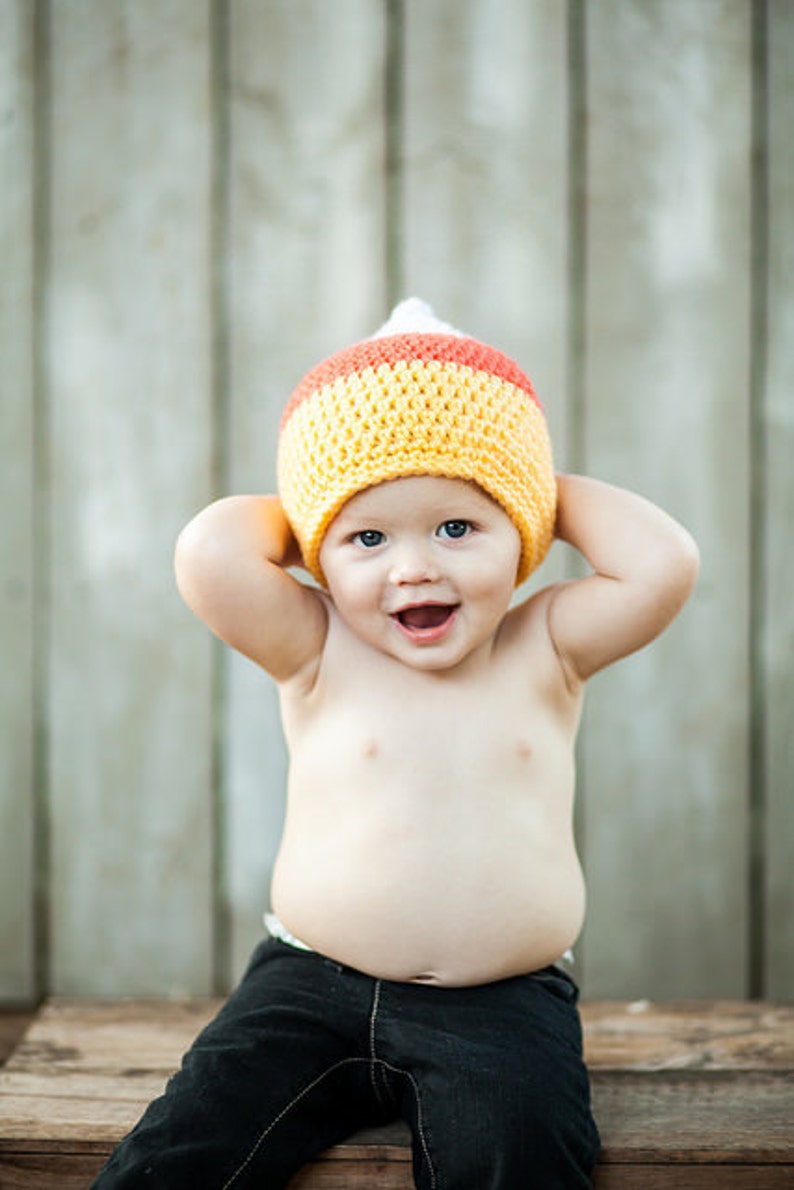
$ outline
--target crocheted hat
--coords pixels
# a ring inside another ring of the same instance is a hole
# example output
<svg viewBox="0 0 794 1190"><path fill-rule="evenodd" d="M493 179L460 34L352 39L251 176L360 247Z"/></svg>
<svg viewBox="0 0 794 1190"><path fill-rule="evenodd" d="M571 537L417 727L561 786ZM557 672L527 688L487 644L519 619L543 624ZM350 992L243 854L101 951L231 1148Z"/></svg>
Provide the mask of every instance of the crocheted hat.
<svg viewBox="0 0 794 1190"><path fill-rule="evenodd" d="M396 307L387 323L372 337L330 356L310 370L293 392L282 416L277 463L279 495L310 574L326 585L318 557L326 531L347 500L372 485L406 476L430 475L474 481L503 507L519 531L522 546L517 585L541 563L551 543L555 519L556 485L550 442L543 410L528 377L506 355L439 322L427 304L411 298Z"/></svg>

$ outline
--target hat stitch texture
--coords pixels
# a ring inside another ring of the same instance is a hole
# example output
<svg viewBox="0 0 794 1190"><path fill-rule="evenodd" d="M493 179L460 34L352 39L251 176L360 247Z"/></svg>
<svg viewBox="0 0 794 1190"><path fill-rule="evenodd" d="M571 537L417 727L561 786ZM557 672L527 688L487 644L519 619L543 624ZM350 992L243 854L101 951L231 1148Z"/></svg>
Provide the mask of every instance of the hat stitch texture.
<svg viewBox="0 0 794 1190"><path fill-rule="evenodd" d="M293 391L282 416L277 465L279 495L310 573L325 586L319 555L324 535L340 509L354 494L376 484L406 476L431 475L473 481L502 506L520 533L522 547L516 582L520 583L541 563L552 541L556 508L556 486L550 441L543 411L529 379L516 363L495 348L458 334L420 332L375 337L339 351L312 368Z"/></svg>

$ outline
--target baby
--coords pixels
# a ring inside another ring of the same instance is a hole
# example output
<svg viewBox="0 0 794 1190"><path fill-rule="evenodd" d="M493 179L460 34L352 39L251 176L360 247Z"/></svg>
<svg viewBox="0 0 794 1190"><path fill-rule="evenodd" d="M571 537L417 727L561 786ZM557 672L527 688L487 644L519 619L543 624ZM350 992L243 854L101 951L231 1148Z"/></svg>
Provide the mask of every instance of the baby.
<svg viewBox="0 0 794 1190"><path fill-rule="evenodd" d="M667 515L637 495L582 477L555 475L545 419L528 377L505 355L436 321L429 308L413 300L400 305L380 333L314 367L292 395L281 424L278 497L227 497L202 512L182 532L176 554L177 582L187 603L222 639L266 670L278 684L290 762L286 823L273 878L270 938L260 944L239 987L187 1054L181 1071L113 1155L96 1187L283 1187L311 1157L359 1127L403 1117L412 1129L414 1183L425 1190L588 1187L598 1152L577 1007L578 989L561 960L582 929L586 893L573 839L574 747L586 679L655 638L681 609L696 581L699 555L689 534ZM515 587L541 562L555 535L581 552L592 572L580 580L556 583L511 607ZM303 584L289 572L301 565L320 585Z"/></svg>

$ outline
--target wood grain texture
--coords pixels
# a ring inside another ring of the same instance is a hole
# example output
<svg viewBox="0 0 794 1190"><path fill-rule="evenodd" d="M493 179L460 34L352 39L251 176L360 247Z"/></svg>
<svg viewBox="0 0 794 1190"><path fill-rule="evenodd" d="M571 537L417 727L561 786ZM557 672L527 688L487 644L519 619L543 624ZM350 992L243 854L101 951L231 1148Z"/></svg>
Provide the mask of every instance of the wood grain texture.
<svg viewBox="0 0 794 1190"><path fill-rule="evenodd" d="M34 232L33 209L35 156L34 149L34 15L31 6L22 0L0 7L0 178L0 260L0 385L2 389L2 417L0 421L0 647L3 663L0 669L0 1001L21 1001L35 996L34 753L34 686L35 560L36 555L34 489L36 467L34 429Z"/></svg>
<svg viewBox="0 0 794 1190"><path fill-rule="evenodd" d="M766 862L765 899L765 979L769 995L794 1001L794 714L794 605L790 594L794 588L794 559L791 548L791 526L794 497L794 368L791 345L794 340L794 242L791 235L794 204L794 155L791 144L791 130L794 125L794 7L774 0L768 7L768 194L767 355L763 413L760 487L763 493L762 520L756 531L763 534L762 589L759 596L762 665L764 675L763 704L763 733L766 821L761 843Z"/></svg>
<svg viewBox="0 0 794 1190"><path fill-rule="evenodd" d="M750 185L750 7L732 0L695 5L679 0L630 5L609 1L587 7L588 130L586 469L594 475L640 491L685 522L701 546L703 572L695 597L662 640L598 677L590 692L582 758L587 827L585 863L590 887L590 916L583 943L586 995L653 995L657 998L744 994L747 988L749 688L749 445Z"/></svg>
<svg viewBox="0 0 794 1190"><path fill-rule="evenodd" d="M629 1165L602 1165L597 1170L593 1184L596 1190L789 1190L794 1182L793 1167L747 1166L718 1166L660 1165L652 1163L633 1163ZM408 1163L357 1160L351 1161L319 1161L292 1180L289 1190L370 1190L374 1184L385 1190L412 1190L414 1184ZM18 1156L3 1161L3 1190L84 1190L102 1166L103 1157L66 1154L58 1156L57 1166L52 1157Z"/></svg>
<svg viewBox="0 0 794 1190"><path fill-rule="evenodd" d="M602 1134L603 1162L662 1161L710 1164L792 1164L791 1118L794 1107L794 1081L790 1070L782 1075L746 1073L736 1077L694 1075L671 1073L638 1076L594 1073L592 1081L593 1109Z"/></svg>
<svg viewBox="0 0 794 1190"><path fill-rule="evenodd" d="M126 994L210 989L211 956L210 686L208 644L179 601L171 574L175 536L208 489L211 393L208 235L210 178L208 34L205 7L181 0L164 9L151 1L122 7L90 0L83 4L50 6L52 95L51 182L51 270L48 279L47 383L50 403L51 528L48 720L50 749L52 987L64 993Z"/></svg>
<svg viewBox="0 0 794 1190"><path fill-rule="evenodd" d="M401 271L405 290L430 300L439 315L466 332L498 346L516 358L532 378L547 414L560 468L568 465L567 346L568 260L568 88L565 8L551 0L526 5L509 0L443 0L430 6L411 0L406 4L402 118L403 136L400 210L403 218Z"/></svg>
<svg viewBox="0 0 794 1190"><path fill-rule="evenodd" d="M599 1188L659 1186L761 1188L789 1185L794 1174L794 1007L719 1001L690 1003L598 1002L583 1005L586 1056L591 1070L594 1108L602 1135L603 1153L596 1184ZM0 1169L4 1187L36 1185L41 1190L93 1172L163 1084L198 1031L217 1009L218 1001L187 1003L52 1003L43 1008L0 1078ZM387 1187L410 1187L410 1137L399 1122L386 1128L365 1130L320 1157L295 1180L294 1186L325 1188L364 1185L377 1175Z"/></svg>
<svg viewBox="0 0 794 1190"><path fill-rule="evenodd" d="M597 1168L593 1184L595 1190L785 1190L794 1183L794 1170L793 1166L737 1165L694 1166L685 1164L658 1164L651 1162L626 1165L602 1165Z"/></svg>
<svg viewBox="0 0 794 1190"><path fill-rule="evenodd" d="M663 1003L640 1001L627 1003L603 1001L585 1003L582 1010L585 1027L585 1057L592 1069L600 1071L615 1070L650 1073L655 1071L790 1072L794 1067L794 1011L791 1006L764 1002L698 1001Z"/></svg>
<svg viewBox="0 0 794 1190"><path fill-rule="evenodd" d="M387 312L387 296L418 291L447 319L512 353L533 377L548 414L559 467L578 466L646 493L689 524L702 547L703 572L696 598L662 641L593 682L582 744L577 831L590 884L590 915L576 967L587 996L765 995L794 1000L793 612L790 525L794 499L792 152L794 29L789 0L575 0L437 0L189 4L31 4L10 0L0 9L1 311L0 576L0 1001L34 1000L38 989L107 995L228 990L258 939L284 810L285 758L273 687L249 662L217 650L179 602L170 576L173 541L186 519L216 494L272 489L279 411L299 376L323 355L370 332ZM536 583L570 573L571 554L556 546Z"/></svg>

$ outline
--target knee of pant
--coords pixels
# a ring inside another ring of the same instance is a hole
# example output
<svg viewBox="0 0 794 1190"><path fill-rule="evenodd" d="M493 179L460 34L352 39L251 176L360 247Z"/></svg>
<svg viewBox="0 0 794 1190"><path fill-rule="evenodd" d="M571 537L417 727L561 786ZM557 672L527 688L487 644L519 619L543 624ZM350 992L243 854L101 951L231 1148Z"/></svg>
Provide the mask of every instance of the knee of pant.
<svg viewBox="0 0 794 1190"><path fill-rule="evenodd" d="M585 1068L566 1068L525 1069L519 1077L488 1080L488 1086L474 1089L469 1104L457 1112L456 1142L463 1153L468 1147L493 1154L498 1152L532 1168L548 1163L550 1167L571 1165L576 1170L592 1170L599 1151L599 1139L590 1104L589 1082ZM575 1176L570 1184L577 1185Z"/></svg>
<svg viewBox="0 0 794 1190"><path fill-rule="evenodd" d="M523 1107L522 1127L528 1142L526 1146L534 1161L549 1169L548 1181L542 1184L566 1186L588 1185L600 1150L599 1134L591 1111L589 1081L585 1069L581 1067L559 1071L542 1081L539 1089L536 1084ZM552 1180L552 1171L556 1171L556 1180Z"/></svg>
<svg viewBox="0 0 794 1190"><path fill-rule="evenodd" d="M528 1138L534 1147L554 1149L578 1144L583 1139L585 1147L597 1145L597 1134L591 1111L589 1079L582 1063L535 1065L531 1062L511 1068L509 1061L496 1070L485 1066L458 1072L455 1080L442 1088L423 1086L420 1098L408 1115L417 1114L427 1133L441 1140L444 1148L450 1145L463 1151L469 1148L521 1148Z"/></svg>
<svg viewBox="0 0 794 1190"><path fill-rule="evenodd" d="M427 1128L428 1149L442 1184L452 1186L477 1186L479 1190L515 1190L516 1186L537 1185L547 1190L571 1190L589 1187L600 1149L598 1132L588 1105L582 1103L574 1096L557 1095L544 1097L534 1093L516 1099L506 1097L501 1109L477 1112L465 1122L459 1121L446 1137L438 1137L432 1127Z"/></svg>
<svg viewBox="0 0 794 1190"><path fill-rule="evenodd" d="M551 1143L564 1139L572 1127L578 1127L590 1114L588 1096L572 1086L568 1086L551 1077L541 1083L527 1080L500 1089L498 1094L490 1098L490 1103L482 1100L474 1106L479 1120L488 1121L490 1134L497 1137L504 1132L506 1141L518 1134L530 1134L541 1140L546 1136Z"/></svg>
<svg viewBox="0 0 794 1190"><path fill-rule="evenodd" d="M597 1131L591 1119L584 1119L578 1127L570 1121L564 1126L545 1117L500 1121L498 1128L489 1127L483 1119L474 1127L459 1127L440 1137L434 1128L427 1127L421 1144L414 1143L414 1172L416 1185L424 1190L435 1190L439 1187L475 1187L479 1190L514 1190L520 1186L541 1186L546 1190L586 1190L590 1187L600 1148Z"/></svg>

